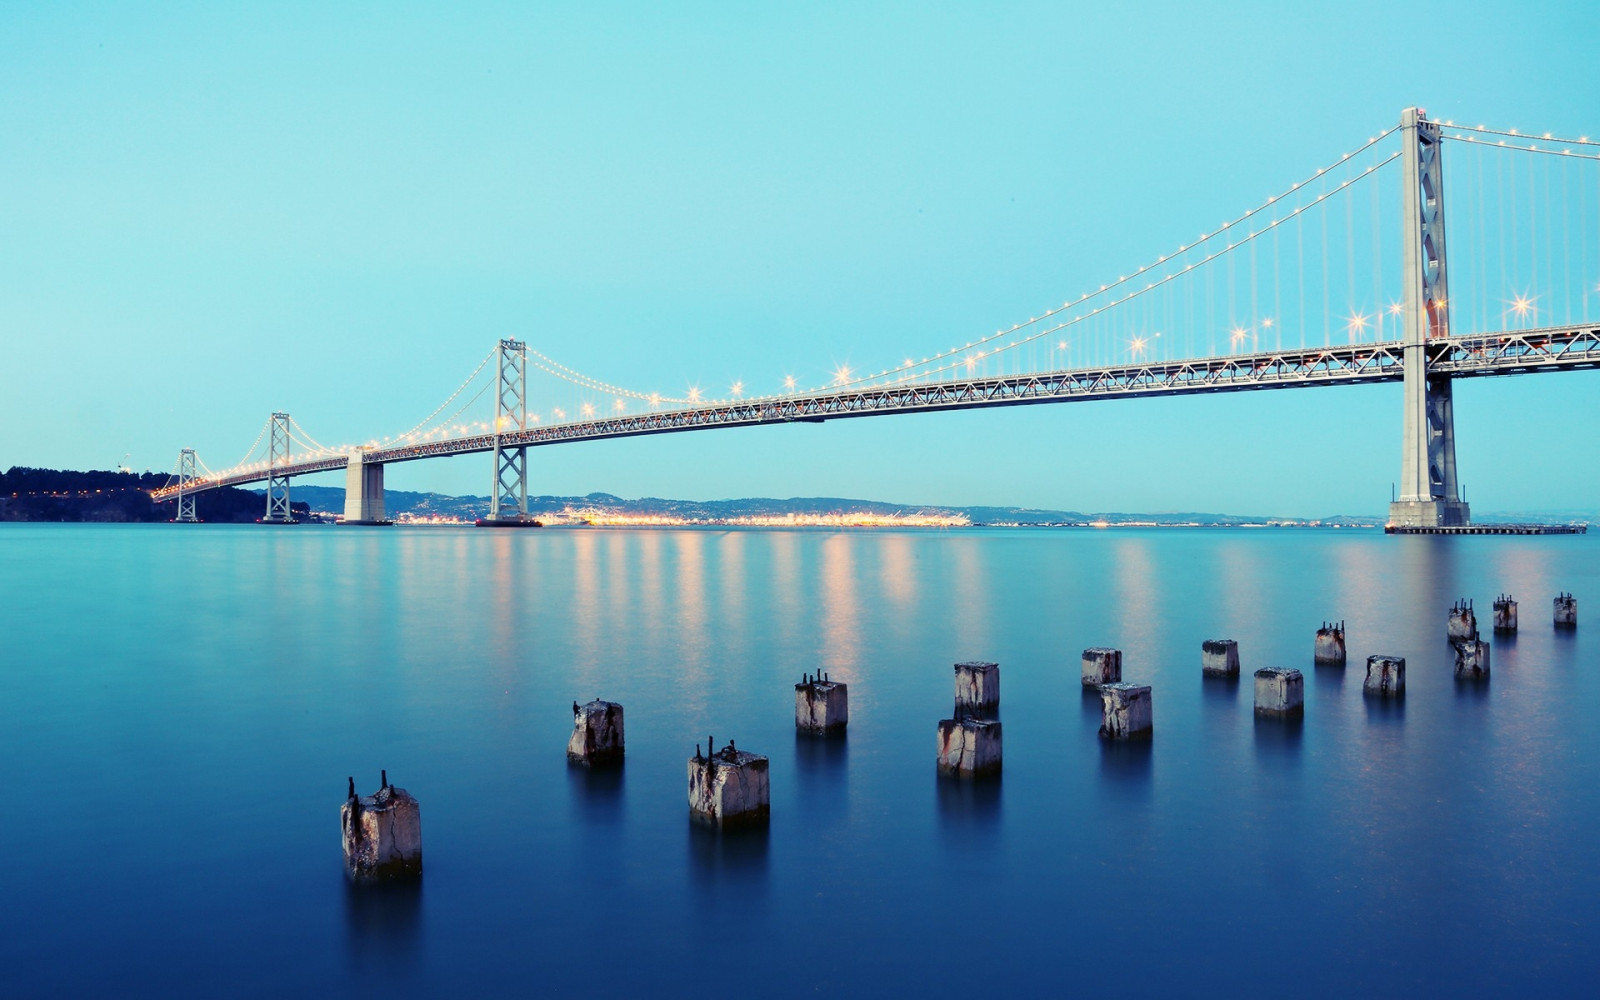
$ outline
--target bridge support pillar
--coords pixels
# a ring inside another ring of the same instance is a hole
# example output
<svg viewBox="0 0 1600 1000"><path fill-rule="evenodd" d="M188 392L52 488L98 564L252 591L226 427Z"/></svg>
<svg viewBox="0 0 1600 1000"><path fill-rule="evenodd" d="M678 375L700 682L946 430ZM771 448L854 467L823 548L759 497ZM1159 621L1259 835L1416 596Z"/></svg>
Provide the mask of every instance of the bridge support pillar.
<svg viewBox="0 0 1600 1000"><path fill-rule="evenodd" d="M290 416L286 413L277 412L271 415L269 440L268 463L269 474L266 498L266 513L261 523L278 524L292 524L297 523L292 514L290 499L289 476L280 471L281 467L289 465L291 457Z"/></svg>
<svg viewBox="0 0 1600 1000"><path fill-rule="evenodd" d="M1408 527L1452 527L1470 524L1469 506L1460 499L1456 467L1452 389L1449 377L1430 373L1429 342L1449 335L1444 203L1440 130L1421 109L1411 108L1402 113L1401 128L1403 148L1404 378L1403 457L1400 496L1390 504L1388 525Z"/></svg>
<svg viewBox="0 0 1600 1000"><path fill-rule="evenodd" d="M503 440L505 435L527 430L526 374L526 345L522 341L502 339L498 347L496 407L493 454L494 474L489 515L477 522L478 526L506 527L539 526L527 513L527 446Z"/></svg>
<svg viewBox="0 0 1600 1000"><path fill-rule="evenodd" d="M181 523L198 523L195 497L192 492L186 495L185 490L196 477L196 453L194 449L184 448L180 453L176 501L178 511L173 521Z"/></svg>
<svg viewBox="0 0 1600 1000"><path fill-rule="evenodd" d="M345 525L388 525L393 523L386 518L384 498L384 465L380 463L366 463L361 452L350 454L347 468L344 518L341 523Z"/></svg>

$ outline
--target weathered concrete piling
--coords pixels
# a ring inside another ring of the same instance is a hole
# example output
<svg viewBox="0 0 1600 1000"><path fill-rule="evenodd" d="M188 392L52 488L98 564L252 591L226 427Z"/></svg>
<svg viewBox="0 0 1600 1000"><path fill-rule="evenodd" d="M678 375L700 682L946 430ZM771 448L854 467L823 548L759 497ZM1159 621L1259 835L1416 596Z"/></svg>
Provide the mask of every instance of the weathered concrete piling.
<svg viewBox="0 0 1600 1000"><path fill-rule="evenodd" d="M1518 626L1518 603L1508 595L1503 594L1493 603L1493 633L1516 633Z"/></svg>
<svg viewBox="0 0 1600 1000"><path fill-rule="evenodd" d="M998 664L985 661L970 661L955 664L955 714L957 718L994 718L998 713L1000 701L1000 676Z"/></svg>
<svg viewBox="0 0 1600 1000"><path fill-rule="evenodd" d="M1263 668L1255 671L1255 714L1259 716L1286 717L1295 717L1303 715L1304 682L1302 672L1296 669L1274 668Z"/></svg>
<svg viewBox="0 0 1600 1000"><path fill-rule="evenodd" d="M384 770L380 791L370 796L356 795L353 777L349 779L347 798L340 811L343 849L347 873L358 882L420 877L422 869L422 855L419 802L405 790L389 784Z"/></svg>
<svg viewBox="0 0 1600 1000"><path fill-rule="evenodd" d="M623 705L597 699L583 705L573 702L574 728L566 750L569 761L592 766L618 763L623 759L625 750Z"/></svg>
<svg viewBox="0 0 1600 1000"><path fill-rule="evenodd" d="M735 749L734 740L721 750L702 757L698 744L694 757L688 760L688 800L692 819L720 829L766 826L770 819L769 792L769 762L767 757ZM714 741L708 738L707 748L714 746Z"/></svg>
<svg viewBox="0 0 1600 1000"><path fill-rule="evenodd" d="M1447 637L1451 640L1475 638L1477 634L1475 614L1470 600L1458 600L1451 606L1447 624Z"/></svg>
<svg viewBox="0 0 1600 1000"><path fill-rule="evenodd" d="M1082 685L1087 688L1097 688L1102 685L1122 682L1122 650L1095 646L1084 650L1082 656Z"/></svg>
<svg viewBox="0 0 1600 1000"><path fill-rule="evenodd" d="M1324 622L1317 632L1315 637L1314 660L1315 664L1344 666L1346 662L1345 623L1342 619L1337 623Z"/></svg>
<svg viewBox="0 0 1600 1000"><path fill-rule="evenodd" d="M1475 637L1467 640L1459 640L1452 643L1455 653L1455 677L1459 680L1487 680L1490 672L1490 644Z"/></svg>
<svg viewBox="0 0 1600 1000"><path fill-rule="evenodd" d="M1211 677L1235 677L1241 672L1236 641L1229 639L1203 641L1201 662L1203 675Z"/></svg>
<svg viewBox="0 0 1600 1000"><path fill-rule="evenodd" d="M997 718L999 707L999 666L986 660L955 664L955 695L954 718L940 721L937 726L939 771L944 774L973 778L999 773L1002 759L1002 727Z"/></svg>
<svg viewBox="0 0 1600 1000"><path fill-rule="evenodd" d="M966 778L979 778L999 773L1002 766L1002 724L997 720L969 717L939 721L938 727L938 766L941 773Z"/></svg>
<svg viewBox="0 0 1600 1000"><path fill-rule="evenodd" d="M824 674L804 676L802 682L795 685L795 723L797 731L813 734L836 735L844 732L848 722L848 686L841 682L831 682Z"/></svg>
<svg viewBox="0 0 1600 1000"><path fill-rule="evenodd" d="M1118 682L1100 685L1103 715L1100 737L1111 740L1127 740L1150 739L1153 734L1153 720L1151 690L1149 686Z"/></svg>
<svg viewBox="0 0 1600 1000"><path fill-rule="evenodd" d="M1554 625L1558 628L1574 628L1577 623L1577 607L1575 598L1569 593L1562 592L1554 599Z"/></svg>
<svg viewBox="0 0 1600 1000"><path fill-rule="evenodd" d="M1403 657L1383 655L1372 655L1367 658L1367 672L1363 690L1365 694L1381 697L1402 697L1405 692L1405 661Z"/></svg>

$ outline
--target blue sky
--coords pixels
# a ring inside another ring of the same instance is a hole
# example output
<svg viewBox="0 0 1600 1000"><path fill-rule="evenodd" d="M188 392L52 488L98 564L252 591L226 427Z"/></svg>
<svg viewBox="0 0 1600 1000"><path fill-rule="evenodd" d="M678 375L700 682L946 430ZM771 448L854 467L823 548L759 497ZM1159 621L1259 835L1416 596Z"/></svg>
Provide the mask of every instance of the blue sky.
<svg viewBox="0 0 1600 1000"><path fill-rule="evenodd" d="M217 468L239 457L271 409L287 409L320 441L357 440L403 431L432 410L501 336L517 336L573 368L648 391L744 381L755 387L845 364L871 368L988 334L1128 271L1246 209L1390 125L1413 103L1435 115L1560 134L1600 134L1600 82L1589 72L1600 16L1595 4L1457 4L1418 8L1403 20L1390 5L733 5L368 5L8 5L0 14L0 465L167 468L186 444ZM1399 469L1399 387L1371 387L1036 407L679 435L535 450L532 491L688 497L842 495L920 502L1019 504L1090 510L1216 510L1313 515L1380 512ZM1595 508L1600 446L1586 432L1600 373L1463 381L1455 393L1462 476L1476 509ZM391 467L390 488L487 493L490 460L483 456Z"/></svg>

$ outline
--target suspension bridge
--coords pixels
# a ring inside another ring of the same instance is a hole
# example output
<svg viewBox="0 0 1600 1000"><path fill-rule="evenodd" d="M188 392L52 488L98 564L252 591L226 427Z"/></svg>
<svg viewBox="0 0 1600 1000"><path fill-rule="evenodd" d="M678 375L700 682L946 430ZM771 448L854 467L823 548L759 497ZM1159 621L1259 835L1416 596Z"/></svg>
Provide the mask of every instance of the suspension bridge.
<svg viewBox="0 0 1600 1000"><path fill-rule="evenodd" d="M695 388L676 393L625 388L573 370L519 340L502 339L435 411L404 433L355 445L323 446L286 412L272 413L242 461L216 472L184 448L169 483L151 496L176 502L176 521L197 521L196 495L220 487L266 482L264 523L291 522L290 481L295 476L346 470L345 524L384 524L383 469L391 463L473 453L492 455L493 488L487 525L531 525L527 504L528 448L598 439L757 425L1051 402L1391 382L1403 383L1402 470L1388 522L1396 530L1472 530L1457 477L1452 392L1454 379L1595 368L1600 355L1600 142L1429 120L1421 109L1407 109L1398 123L1258 206L1156 260L1008 328L870 373L838 368L805 389L792 374L770 393L752 392L736 380L716 399ZM1454 274L1447 266L1446 217L1458 255ZM1452 195L1447 213L1444 165L1449 149Z"/></svg>

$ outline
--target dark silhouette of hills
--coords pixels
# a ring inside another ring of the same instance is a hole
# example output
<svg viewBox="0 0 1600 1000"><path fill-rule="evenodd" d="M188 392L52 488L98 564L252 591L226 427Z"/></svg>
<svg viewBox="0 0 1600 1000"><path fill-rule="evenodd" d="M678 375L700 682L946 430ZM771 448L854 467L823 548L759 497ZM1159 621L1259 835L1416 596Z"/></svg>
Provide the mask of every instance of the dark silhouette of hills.
<svg viewBox="0 0 1600 1000"><path fill-rule="evenodd" d="M149 494L169 481L167 474L102 471L76 471L13 467L0 474L0 521L141 523L170 521L176 516L176 502L154 503ZM260 519L265 512L263 494L235 488L222 488L199 494L197 512L202 522L245 523ZM309 514L309 504L297 501L291 505L298 515Z"/></svg>

